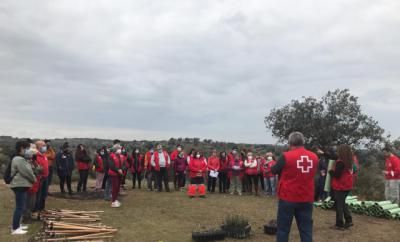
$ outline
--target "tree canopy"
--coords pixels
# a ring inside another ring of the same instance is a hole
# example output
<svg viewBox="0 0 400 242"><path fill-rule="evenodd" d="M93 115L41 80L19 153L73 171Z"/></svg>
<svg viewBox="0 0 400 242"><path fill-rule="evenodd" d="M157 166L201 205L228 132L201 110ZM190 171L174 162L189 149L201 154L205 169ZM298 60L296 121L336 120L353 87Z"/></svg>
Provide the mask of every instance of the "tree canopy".
<svg viewBox="0 0 400 242"><path fill-rule="evenodd" d="M314 146L327 147L335 143L352 145L357 147L362 146L370 147L379 144L384 140L383 135L384 131L373 118L363 113L361 107L358 103L358 98L350 94L348 89L330 91L320 99L312 97L304 97L300 100L293 100L288 104L280 108L276 108L272 109L269 115L265 117L264 121L267 129L271 130L273 136L277 138L282 142L287 140L289 134L294 131L301 131L305 136L306 142L308 146Z"/></svg>

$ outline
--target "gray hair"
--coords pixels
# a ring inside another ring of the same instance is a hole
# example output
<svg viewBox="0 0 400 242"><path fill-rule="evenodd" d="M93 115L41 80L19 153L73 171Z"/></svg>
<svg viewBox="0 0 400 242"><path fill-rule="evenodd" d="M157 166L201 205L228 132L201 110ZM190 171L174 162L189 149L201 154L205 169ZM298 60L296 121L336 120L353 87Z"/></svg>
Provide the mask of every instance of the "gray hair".
<svg viewBox="0 0 400 242"><path fill-rule="evenodd" d="M288 142L290 146L304 146L305 142L304 136L301 132L295 131L297 132L293 132L289 135Z"/></svg>

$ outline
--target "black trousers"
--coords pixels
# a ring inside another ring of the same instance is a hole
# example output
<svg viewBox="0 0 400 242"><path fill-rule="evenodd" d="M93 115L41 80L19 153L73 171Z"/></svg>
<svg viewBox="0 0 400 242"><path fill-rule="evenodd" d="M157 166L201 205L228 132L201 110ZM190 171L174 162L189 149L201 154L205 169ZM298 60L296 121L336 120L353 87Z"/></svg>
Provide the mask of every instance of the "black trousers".
<svg viewBox="0 0 400 242"><path fill-rule="evenodd" d="M251 192L252 192L252 186L254 185L255 192L257 193L258 191L258 175L247 175L247 180L248 190L246 191Z"/></svg>
<svg viewBox="0 0 400 242"><path fill-rule="evenodd" d="M179 171L181 172L177 172L176 178L177 176L177 182L178 188L180 188L185 187L186 179L186 175L184 171Z"/></svg>
<svg viewBox="0 0 400 242"><path fill-rule="evenodd" d="M141 185L142 177L141 172L134 172L133 174L132 172L132 176L133 188L137 187L136 186L136 181L137 179L139 189L141 189Z"/></svg>
<svg viewBox="0 0 400 242"><path fill-rule="evenodd" d="M167 168L163 167L160 167L160 171L157 171L157 177L158 187L158 191L162 192L162 183L164 182L165 189L168 193L170 191L169 186L168 172Z"/></svg>
<svg viewBox="0 0 400 242"><path fill-rule="evenodd" d="M336 226L341 227L345 226L347 224L352 223L352 216L347 204L345 202L346 198L349 193L349 191L339 191L335 190L334 193L335 202L336 206Z"/></svg>
<svg viewBox="0 0 400 242"><path fill-rule="evenodd" d="M83 191L85 192L87 187L87 181L89 173L89 170L79 170L79 174L80 178L77 186L77 190L78 192Z"/></svg>
<svg viewBox="0 0 400 242"><path fill-rule="evenodd" d="M64 176L59 176L60 184L59 182L60 187L60 191L63 193L65 192L64 187L65 181L67 184L67 188L69 193L72 193L71 182L71 175L68 175Z"/></svg>
<svg viewBox="0 0 400 242"><path fill-rule="evenodd" d="M207 188L208 192L215 192L216 182L217 184L217 178L215 177L211 177L209 172L208 177L208 182L207 186L208 184Z"/></svg>
<svg viewBox="0 0 400 242"><path fill-rule="evenodd" d="M107 181L108 178L109 180L108 171L103 172L105 173L102 184L102 188L104 191Z"/></svg>
<svg viewBox="0 0 400 242"><path fill-rule="evenodd" d="M229 191L228 180L228 176L227 172L220 172L218 176L219 178L219 192L222 193L227 193L225 192Z"/></svg>
<svg viewBox="0 0 400 242"><path fill-rule="evenodd" d="M261 185L262 190L265 191L265 189L264 178L262 174L258 174L258 178L259 182Z"/></svg>

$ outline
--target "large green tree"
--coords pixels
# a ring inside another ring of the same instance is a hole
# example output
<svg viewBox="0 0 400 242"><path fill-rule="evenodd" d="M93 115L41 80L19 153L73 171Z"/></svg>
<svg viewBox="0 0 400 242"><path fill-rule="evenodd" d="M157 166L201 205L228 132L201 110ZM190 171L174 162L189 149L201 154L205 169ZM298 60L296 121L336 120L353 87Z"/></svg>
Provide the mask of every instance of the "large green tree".
<svg viewBox="0 0 400 242"><path fill-rule="evenodd" d="M336 143L349 144L358 147L364 146L369 147L380 144L384 140L383 135L384 131L373 118L363 113L358 102L358 98L350 94L349 89L340 90L338 89L334 91L330 91L320 99L312 97L304 97L300 100L292 100L291 103L279 108L272 109L269 115L265 117L265 122L267 129L271 130L273 136L277 138L282 142L287 140L289 134L294 131L301 131L305 136L307 145L326 147Z"/></svg>

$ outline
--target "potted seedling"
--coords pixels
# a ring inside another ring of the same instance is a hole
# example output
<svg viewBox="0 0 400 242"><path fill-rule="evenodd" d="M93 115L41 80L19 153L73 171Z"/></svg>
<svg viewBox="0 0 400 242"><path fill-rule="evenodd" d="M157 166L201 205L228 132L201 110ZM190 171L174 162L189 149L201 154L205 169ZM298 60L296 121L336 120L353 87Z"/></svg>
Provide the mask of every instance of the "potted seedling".
<svg viewBox="0 0 400 242"><path fill-rule="evenodd" d="M230 215L225 218L224 224L221 227L226 233L227 236L233 238L240 239L244 239L249 237L250 236L251 226L249 223L248 219L240 215Z"/></svg>
<svg viewBox="0 0 400 242"><path fill-rule="evenodd" d="M226 235L225 231L221 230L222 229L208 228L199 226L199 228L198 228L192 232L192 240L198 242L204 242L220 240L224 240Z"/></svg>

